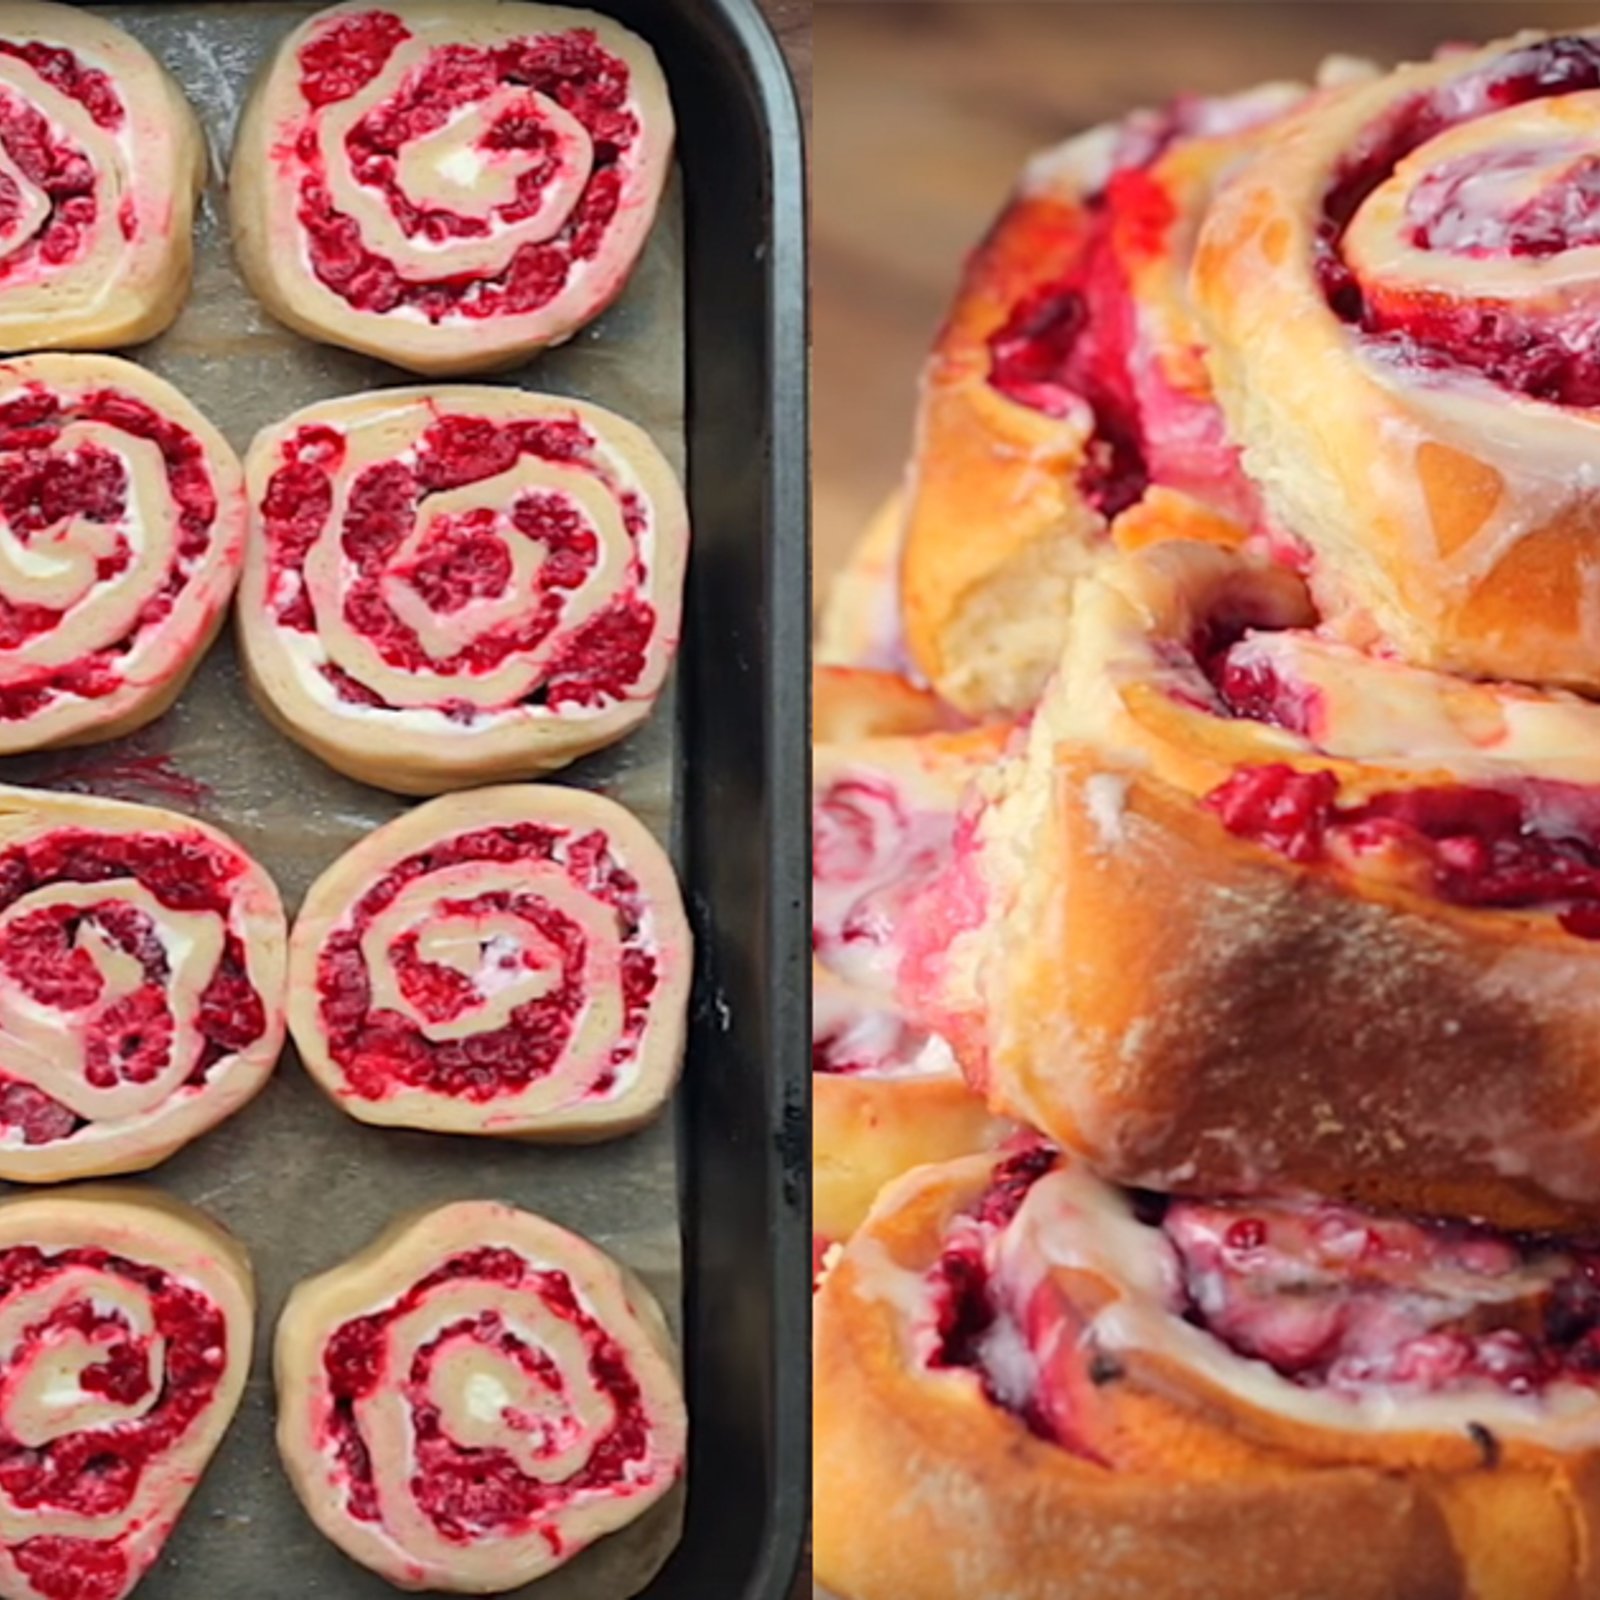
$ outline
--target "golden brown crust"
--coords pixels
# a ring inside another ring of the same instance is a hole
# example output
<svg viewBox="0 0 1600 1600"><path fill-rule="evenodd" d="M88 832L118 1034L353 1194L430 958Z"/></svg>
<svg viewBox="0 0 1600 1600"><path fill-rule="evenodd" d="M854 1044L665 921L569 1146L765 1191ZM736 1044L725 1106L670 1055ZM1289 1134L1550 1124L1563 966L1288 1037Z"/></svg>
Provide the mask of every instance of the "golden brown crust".
<svg viewBox="0 0 1600 1600"><path fill-rule="evenodd" d="M919 688L894 673L858 667L820 665L812 673L812 736L815 744L915 735L954 730L964 721L929 690Z"/></svg>
<svg viewBox="0 0 1600 1600"><path fill-rule="evenodd" d="M1594 537L1595 502L1578 461L1593 458L1595 413L1528 398L1443 362L1371 359L1371 341L1332 312L1317 272L1324 197L1337 173L1386 115L1414 99L1420 104L1538 35L1522 35L1479 51L1454 53L1320 100L1288 120L1265 152L1225 186L1206 215L1191 282L1208 331L1208 361L1229 423L1279 523L1312 545L1319 599L1419 664L1470 674L1600 689L1600 613L1586 598L1600 581ZM1464 257L1419 250L1397 264L1419 275L1403 292L1439 315L1451 304L1467 309ZM1528 263L1522 286L1495 302L1504 318L1560 314L1561 297L1589 290L1545 273L1560 257ZM1449 134L1423 146L1405 183L1452 160ZM1537 148L1504 118L1506 148Z"/></svg>
<svg viewBox="0 0 1600 1600"><path fill-rule="evenodd" d="M1283 1186L1424 1212L1481 1216L1508 1227L1538 1227L1595 1216L1600 1193L1600 950L1547 924L1456 907L1384 884L1355 885L1338 868L1305 866L1227 832L1217 817L1171 786L1126 772L1119 839L1109 848L1084 786L1105 768L1098 755L1064 753L1057 767L1059 809L1035 865L1054 902L1041 915L1060 936L1012 944L1005 953L1005 1015L1014 1022L989 1064L995 1104L1092 1153L1098 1165L1122 1180L1209 1194Z"/></svg>
<svg viewBox="0 0 1600 1600"><path fill-rule="evenodd" d="M1104 521L1080 495L1076 481L1090 434L1086 410L1059 420L1008 398L990 385L988 343L1020 301L1064 275L1087 241L1089 226L1082 193L1065 184L1057 190L1017 196L1003 212L967 266L955 304L924 371L920 413L906 503L901 575L904 629L910 656L947 699L973 715L992 710L1016 714L1032 703L1060 640L1059 623L1023 638L1022 615L1062 607Z"/></svg>
<svg viewBox="0 0 1600 1600"><path fill-rule="evenodd" d="M993 1161L981 1158L912 1174L887 1191L817 1297L813 1426L816 1571L821 1583L845 1600L969 1600L978 1595L1028 1600L1172 1600L1419 1600L1570 1600L1593 1591L1572 1509L1592 1491L1588 1469L1542 1479L1514 1470L1439 1477L1361 1467L1316 1467L1266 1453L1216 1474L1202 1454L1135 1471L1107 1469L1047 1441L984 1397L970 1373L922 1368L911 1353L910 1291L937 1257L946 1219L985 1188ZM1519 1545L1518 1589L1493 1581L1492 1565L1507 1566L1483 1535L1516 1526L1510 1514L1527 1517L1546 1542Z"/></svg>

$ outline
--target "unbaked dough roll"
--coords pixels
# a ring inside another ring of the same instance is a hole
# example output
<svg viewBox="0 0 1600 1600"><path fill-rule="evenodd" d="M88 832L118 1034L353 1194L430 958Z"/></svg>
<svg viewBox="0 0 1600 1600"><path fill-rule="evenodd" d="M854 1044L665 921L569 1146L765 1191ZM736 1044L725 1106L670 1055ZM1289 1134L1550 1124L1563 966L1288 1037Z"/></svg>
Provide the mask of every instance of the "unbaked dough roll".
<svg viewBox="0 0 1600 1600"><path fill-rule="evenodd" d="M401 793L429 794L470 784L541 775L622 737L648 717L677 647L688 525L682 490L661 453L640 429L596 405L509 389L445 387L382 391L311 405L258 435L246 459L252 526L239 607L241 645L252 690L269 719L340 772Z"/></svg>
<svg viewBox="0 0 1600 1600"><path fill-rule="evenodd" d="M356 0L312 16L286 38L250 97L233 152L230 193L234 241L245 277L274 316L310 337L380 357L419 373L442 375L495 370L568 338L620 295L649 232L667 174L675 130L665 82L649 46L614 21L591 12L516 3L445 4L408 0L377 6Z"/></svg>
<svg viewBox="0 0 1600 1600"><path fill-rule="evenodd" d="M1592 347L1600 292L1600 238L1593 205L1595 132L1600 126L1600 29L1567 35L1522 34L1478 50L1453 49L1297 112L1219 194L1205 221L1194 265L1194 291L1209 328L1209 357L1220 400L1280 526L1301 540L1318 600L1352 637L1377 638L1410 661L1447 671L1600 690L1600 584L1593 463L1600 446L1600 386Z"/></svg>
<svg viewBox="0 0 1600 1600"><path fill-rule="evenodd" d="M205 148L196 118L177 85L141 44L87 7L6 0L0 6L0 352L50 348L104 349L139 343L166 329L182 306L191 278L193 209L205 175Z"/></svg>
<svg viewBox="0 0 1600 1600"><path fill-rule="evenodd" d="M131 363L111 357L47 354L0 363L0 754L108 739L142 726L170 707L219 627L244 559L245 507L240 463L219 432L167 383Z"/></svg>
<svg viewBox="0 0 1600 1600"><path fill-rule="evenodd" d="M342 1108L363 1121L452 1132L588 1141L627 1132L655 1116L676 1081L683 1051L692 950L678 885L665 854L632 814L602 796L554 786L507 786L444 797L417 808L371 834L332 865L310 889L294 928L290 965L290 1026L307 1070Z"/></svg>
<svg viewBox="0 0 1600 1600"><path fill-rule="evenodd" d="M6 1600L121 1600L152 1566L240 1403L252 1355L254 1292L250 1264L242 1246L197 1211L138 1186L92 1186L0 1201L0 1595Z"/></svg>
<svg viewBox="0 0 1600 1600"><path fill-rule="evenodd" d="M356 1257L294 1288L279 1322L275 1345L279 1449L296 1492L321 1531L348 1554L401 1588L489 1594L519 1587L552 1571L598 1539L634 1521L673 1487L684 1471L687 1423L670 1336L661 1310L642 1283L592 1244L532 1214L498 1203L468 1201L399 1221Z"/></svg>
<svg viewBox="0 0 1600 1600"><path fill-rule="evenodd" d="M263 1086L276 1061L285 1032L283 996L287 932L278 894L267 874L224 834L193 819L149 806L0 786L0 1179L35 1183L150 1168L245 1104Z"/></svg>

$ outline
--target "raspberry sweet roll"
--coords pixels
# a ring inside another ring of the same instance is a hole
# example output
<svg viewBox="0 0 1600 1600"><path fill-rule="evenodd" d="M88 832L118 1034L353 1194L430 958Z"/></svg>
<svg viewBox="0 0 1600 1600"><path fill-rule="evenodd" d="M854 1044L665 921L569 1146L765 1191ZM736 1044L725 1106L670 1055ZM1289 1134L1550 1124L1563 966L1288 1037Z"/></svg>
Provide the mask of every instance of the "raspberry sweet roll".
<svg viewBox="0 0 1600 1600"><path fill-rule="evenodd" d="M232 159L230 201L235 248L246 279L275 317L311 338L366 353L427 376L482 372L510 366L571 336L619 297L645 243L668 172L675 126L664 80L649 46L614 21L591 12L526 4L413 0L375 6L356 0L310 17L285 40L246 105Z"/></svg>
<svg viewBox="0 0 1600 1600"><path fill-rule="evenodd" d="M949 727L949 714L933 697L885 674L823 667L814 674L813 945L813 1234L818 1253L852 1233L883 1185L910 1167L983 1149L1014 1131L968 1089L947 1041L907 1020L893 998L893 954L901 945L901 911L910 893L950 858L961 804L969 785L999 758L1009 730L931 731Z"/></svg>
<svg viewBox="0 0 1600 1600"><path fill-rule="evenodd" d="M1070 647L1020 756L1006 768L947 871L914 900L899 968L902 997L920 1022L943 1033L996 1106L1078 1148L1121 1181L1200 1193L1306 1190L1529 1227L1594 1216L1600 1193L1600 707L1568 694L1461 680L1363 653L1324 634L1301 578L1232 549L1175 540L1111 560L1080 589Z"/></svg>
<svg viewBox="0 0 1600 1600"><path fill-rule="evenodd" d="M139 42L86 7L8 0L0 10L0 352L40 349L103 349L139 343L163 331L178 316L191 279L193 210L205 177L205 147L196 118L175 82Z"/></svg>
<svg viewBox="0 0 1600 1600"><path fill-rule="evenodd" d="M682 490L663 456L642 430L593 404L510 389L447 387L382 391L310 405L256 436L245 464L253 524L238 607L241 645L251 689L269 720L339 771L399 793L433 794L471 784L542 775L623 737L648 718L677 648L688 526Z"/></svg>
<svg viewBox="0 0 1600 1600"><path fill-rule="evenodd" d="M460 1202L400 1221L359 1256L294 1288L278 1325L275 1347L279 1450L296 1491L319 1530L349 1555L401 1588L490 1593L512 1589L548 1574L598 1539L633 1522L671 1490L684 1473L687 1423L670 1336L660 1308L639 1280L593 1245L537 1216L491 1202Z"/></svg>
<svg viewBox="0 0 1600 1600"><path fill-rule="evenodd" d="M113 738L146 724L171 706L220 626L245 554L245 507L241 466L223 437L173 387L131 363L110 357L50 354L0 363L0 755Z"/></svg>
<svg viewBox="0 0 1600 1600"><path fill-rule="evenodd" d="M1600 689L1600 556L1595 547L1592 461L1600 444L1600 374L1590 354L1600 297L1594 134L1600 115L1600 32L1561 37L1526 34L1478 51L1455 51L1339 93L1292 118L1219 195L1206 220L1195 263L1194 289L1210 333L1210 360L1220 399L1279 527L1301 541L1319 602L1354 637L1376 637L1413 662L1456 672Z"/></svg>
<svg viewBox="0 0 1600 1600"><path fill-rule="evenodd" d="M191 818L141 805L0 786L0 1179L40 1182L149 1169L240 1108L263 1087L282 1047L287 930L279 897L268 875L226 835Z"/></svg>
<svg viewBox="0 0 1600 1600"><path fill-rule="evenodd" d="M960 1600L1005 1594L1011 1600L1356 1600L1564 1600L1593 1591L1590 1553L1600 1513L1600 1273L1590 1245L1362 1211L1331 1203L1182 1202L1112 1188L1044 1146L919 1169L888 1189L817 1295L814 1403L815 1560L818 1580L844 1600Z"/></svg>
<svg viewBox="0 0 1600 1600"><path fill-rule="evenodd" d="M1064 642L1072 586L1102 543L1111 521L1152 494L1194 494L1222 514L1250 520L1256 505L1210 392L1185 280L1195 230L1216 182L1305 91L1296 85L1269 85L1225 100L1190 100L1087 133L1037 157L967 268L953 308L927 365L907 495L901 575L906 636L911 659L943 696L970 715L1024 713L1036 700Z"/></svg>
<svg viewBox="0 0 1600 1600"><path fill-rule="evenodd" d="M338 860L310 889L296 922L291 945L289 1022L303 1062L321 1087L348 1113L366 1122L454 1132L575 1141L610 1138L641 1126L658 1112L676 1082L684 1046L693 946L676 879L662 848L628 811L599 795L554 786L508 786L448 796L418 807L374 832Z"/></svg>
<svg viewBox="0 0 1600 1600"><path fill-rule="evenodd" d="M113 1184L0 1201L0 1596L12 1600L122 1600L153 1564L240 1403L251 1359L255 1289L243 1247L202 1214L152 1191Z"/></svg>

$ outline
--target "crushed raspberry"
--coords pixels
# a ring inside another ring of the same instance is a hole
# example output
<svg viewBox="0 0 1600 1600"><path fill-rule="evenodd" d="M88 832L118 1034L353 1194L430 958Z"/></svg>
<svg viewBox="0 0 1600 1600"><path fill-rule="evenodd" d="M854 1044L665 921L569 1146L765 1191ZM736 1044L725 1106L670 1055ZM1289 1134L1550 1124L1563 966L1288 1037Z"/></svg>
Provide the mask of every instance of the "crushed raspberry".
<svg viewBox="0 0 1600 1600"><path fill-rule="evenodd" d="M47 1600L119 1600L128 1588L131 1576L124 1553L116 1542L91 1540L59 1535L32 1537L8 1548L8 1554L36 1592Z"/></svg>
<svg viewBox="0 0 1600 1600"><path fill-rule="evenodd" d="M61 93L83 105L98 126L114 130L120 126L124 115L123 107L109 76L99 69L86 67L71 50L39 41L0 40L0 54L28 62L43 80Z"/></svg>
<svg viewBox="0 0 1600 1600"><path fill-rule="evenodd" d="M409 881L466 861L556 861L580 889L613 907L618 919L624 1023L610 1060L615 1068L636 1053L659 977L656 959L643 937L644 904L636 880L617 865L602 834L572 836L535 824L517 824L457 836L397 864L365 893L325 945L318 959L320 1014L332 1058L339 1063L353 1092L377 1100L403 1084L481 1102L519 1091L558 1068L586 1001L581 978L588 943L580 926L539 896L500 891L438 904L438 915L510 915L559 953L559 978L544 995L517 1005L504 1026L459 1039L431 1040L420 1026L394 1011L371 1010L371 983L361 947L364 932ZM419 959L414 932L401 936L387 953L405 997L431 1022L459 1017L481 999L476 986L460 972ZM591 1094L605 1093L615 1074L589 1086Z"/></svg>
<svg viewBox="0 0 1600 1600"><path fill-rule="evenodd" d="M378 10L338 19L318 29L299 51L301 93L310 106L319 107L349 98L379 74L398 45L411 36L398 17Z"/></svg>
<svg viewBox="0 0 1600 1600"><path fill-rule="evenodd" d="M969 1210L969 1214L982 1224L997 1228L1005 1227L1014 1217L1034 1185L1059 1165L1059 1152L1045 1144L1034 1144L1008 1157L996 1167L987 1190Z"/></svg>
<svg viewBox="0 0 1600 1600"><path fill-rule="evenodd" d="M1258 721L1309 737L1313 735L1320 717L1321 697L1317 690L1286 681L1271 662L1250 653L1251 640L1280 629L1266 618L1244 610L1219 613L1198 629L1186 652L1210 684L1220 707L1229 717Z"/></svg>
<svg viewBox="0 0 1600 1600"><path fill-rule="evenodd" d="M1323 771L1304 773L1282 764L1242 767L1206 797L1205 804L1217 813L1229 831L1267 846L1300 863L1321 859L1324 836L1339 783L1333 774Z"/></svg>
<svg viewBox="0 0 1600 1600"><path fill-rule="evenodd" d="M581 1492L618 1491L644 1483L633 1464L648 1456L649 1432L640 1389L616 1341L582 1308L565 1272L536 1268L505 1248L484 1248L453 1257L418 1281L392 1305L341 1325L329 1337L322 1357L332 1399L326 1425L346 1474L347 1510L362 1520L378 1520L370 1457L355 1417L354 1402L386 1380L400 1387L412 1419L418 1465L410 1484L418 1505L445 1537L464 1541L489 1532L516 1533L542 1513ZM523 1342L491 1311L448 1325L416 1352L404 1375L387 1367L387 1333L392 1324L416 1310L439 1283L478 1279L537 1297L547 1312L574 1326L587 1349L589 1375L609 1401L613 1417L594 1443L583 1466L562 1482L548 1483L524 1475L507 1452L494 1448L464 1448L448 1437L430 1393L434 1361L444 1343L467 1338L511 1356L538 1386L559 1392L564 1381L546 1353Z"/></svg>
<svg viewBox="0 0 1600 1600"><path fill-rule="evenodd" d="M35 232L0 259L0 281L22 268L42 262L57 267L78 255L85 236L95 223L99 206L94 166L87 154L71 142L58 137L47 119L35 106L0 89L0 143L25 177L45 196L49 208ZM13 55L30 48L49 50L42 46L12 47Z"/></svg>
<svg viewBox="0 0 1600 1600"><path fill-rule="evenodd" d="M18 1130L27 1145L47 1143L68 1137L83 1125L70 1109L34 1086L15 1079L0 1079L0 1127Z"/></svg>
<svg viewBox="0 0 1600 1600"><path fill-rule="evenodd" d="M933 1369L963 1369L975 1374L986 1400L1014 1416L1038 1437L1076 1448L1060 1435L1033 1395L1020 1395L1000 1379L989 1363L987 1347L1002 1317L993 1279L992 1246L1015 1216L1027 1194L1058 1163L1058 1152L1047 1146L1033 1145L1004 1160L995 1168L989 1188L954 1218L945 1237L943 1249L927 1280L934 1307L934 1339L926 1361Z"/></svg>
<svg viewBox="0 0 1600 1600"><path fill-rule="evenodd" d="M0 1251L0 1296L46 1289L55 1273L74 1266L133 1281L149 1296L155 1325L163 1340L165 1368L156 1400L140 1415L62 1435L39 1447L25 1447L0 1431L0 1491L22 1511L53 1510L85 1517L120 1515L133 1501L146 1465L182 1437L211 1402L226 1360L227 1332L221 1312L204 1294L176 1282L160 1269L84 1246L46 1255L30 1246ZM146 1396L153 1381L144 1347L114 1333L103 1358L86 1369L85 1387L128 1404ZM58 1307L42 1322L29 1326L13 1355L14 1369L41 1355L53 1330L75 1328L88 1333L96 1313L81 1300ZM35 1549L40 1565L65 1577L80 1558L90 1579L98 1569L77 1541L64 1541L57 1551ZM76 1597L81 1591L63 1588L61 1594Z"/></svg>
<svg viewBox="0 0 1600 1600"><path fill-rule="evenodd" d="M1436 1392L1490 1384L1517 1394L1537 1393L1556 1381L1600 1384L1600 1255L1585 1243L1502 1233L1480 1225L1390 1217L1332 1204L1179 1201L1172 1203L1159 1224L1179 1263L1185 1316L1242 1355L1264 1361L1300 1385L1354 1394L1375 1388Z"/></svg>
<svg viewBox="0 0 1600 1600"><path fill-rule="evenodd" d="M519 245L504 270L481 276L455 272L425 281L400 273L391 260L365 246L358 219L339 209L333 197L316 138L302 137L294 147L302 166L298 213L318 279L358 310L381 315L402 307L418 310L434 324L452 315L476 320L535 311L563 291L577 266L597 256L622 199L622 160L639 135L638 121L627 108L629 77L627 65L601 48L591 30L576 28L554 36L520 39L499 47L443 46L388 99L368 111L346 135L345 149L355 181L376 191L405 235L437 242L484 235L495 225L510 227L535 214L559 164L533 107L500 116L481 136L484 149L525 151L534 158L518 178L514 199L498 209L495 223L413 203L398 183L399 159L406 144L435 130L460 108L473 106L504 86L521 86L560 105L587 129L592 148L591 178L567 220L551 239ZM329 32L302 50L302 89L313 108L347 97L372 80L398 41L381 28L397 20L375 12L340 24L345 29L367 26L351 46Z"/></svg>
<svg viewBox="0 0 1600 1600"><path fill-rule="evenodd" d="M1450 128L1510 106L1600 87L1600 43L1585 36L1533 40L1464 78L1404 101L1370 128L1325 195L1314 264L1324 296L1336 314L1391 349L1396 358L1418 367L1473 370L1505 388L1557 404L1586 408L1600 404L1600 374L1585 341L1569 339L1494 302L1456 302L1434 295L1397 293L1380 284L1364 285L1340 252L1345 233L1361 206L1407 156ZM1592 163L1558 186L1531 199L1486 240L1486 251L1544 257L1587 244L1595 236L1596 172ZM1460 182L1475 169L1443 170L1418 191L1415 239L1423 247L1446 245L1458 222Z"/></svg>
<svg viewBox="0 0 1600 1600"><path fill-rule="evenodd" d="M414 588L434 612L449 614L477 600L503 595L512 577L512 560L507 546L494 532L496 512L483 508L454 517L441 518L433 524L416 561L396 573Z"/></svg>
<svg viewBox="0 0 1600 1600"><path fill-rule="evenodd" d="M1338 780L1329 772L1300 773L1285 765L1242 766L1205 799L1227 828L1303 863L1320 861L1335 843L1359 862L1362 855L1399 856L1415 864L1419 881L1438 898L1455 904L1482 908L1550 910L1566 931L1584 939L1600 936L1600 794L1574 785L1529 782L1512 789L1448 786L1381 792L1354 806L1337 807Z"/></svg>

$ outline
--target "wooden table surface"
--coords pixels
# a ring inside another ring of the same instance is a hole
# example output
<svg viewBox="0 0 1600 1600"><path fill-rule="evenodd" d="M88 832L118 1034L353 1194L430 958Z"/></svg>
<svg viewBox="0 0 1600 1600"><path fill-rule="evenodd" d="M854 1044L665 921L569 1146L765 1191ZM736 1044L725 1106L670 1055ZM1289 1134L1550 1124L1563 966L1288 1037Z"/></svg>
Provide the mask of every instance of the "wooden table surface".
<svg viewBox="0 0 1600 1600"><path fill-rule="evenodd" d="M916 0L817 0L812 203L814 550L818 594L855 532L899 475L906 451L916 370L946 306L962 256L986 228L1027 154L1092 124L1185 90L1220 92L1275 78L1305 78L1328 53L1358 54L1384 62L1423 56L1445 38L1492 39L1522 28L1592 26L1600 8L1551 0L1359 4L1318 0L959 0L925 4Z"/></svg>
<svg viewBox="0 0 1600 1600"><path fill-rule="evenodd" d="M778 39L796 83L808 128L810 123L812 63L812 0L760 0L761 8Z"/></svg>

